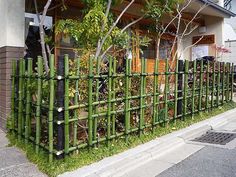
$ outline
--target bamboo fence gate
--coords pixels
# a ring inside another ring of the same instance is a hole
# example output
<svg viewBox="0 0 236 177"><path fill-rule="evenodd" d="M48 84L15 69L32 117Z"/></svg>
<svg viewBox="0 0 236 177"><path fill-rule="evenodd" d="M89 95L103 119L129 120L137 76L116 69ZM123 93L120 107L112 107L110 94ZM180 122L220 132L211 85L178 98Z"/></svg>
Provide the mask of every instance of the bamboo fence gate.
<svg viewBox="0 0 236 177"><path fill-rule="evenodd" d="M159 126L164 126L170 122L179 119L184 120L201 111L209 111L213 108L218 107L232 100L233 95L234 65L229 63L202 61L177 61L176 68L174 69L169 68L168 60L165 60L165 72L158 72L159 60L156 59L154 73L146 73L146 59L141 59L141 72L133 73L131 69L131 60L127 59L124 71L117 72L117 62L114 58L109 58L106 72L100 72L101 61L95 61L91 58L88 60L86 72L82 72L81 65L81 59L74 60L75 67L71 73L70 62L68 55L58 59L57 65L55 65L55 59L53 55L49 59L50 67L50 71L49 75L45 75L43 68L43 62L42 57L38 57L36 69L34 68L32 59L13 61L12 70L11 130L16 133L18 139L24 139L25 143L32 142L35 146L36 153L38 153L40 147L48 151L50 163L54 157L63 157L73 151L83 148L89 148L95 146L99 143L104 142L108 143L113 139L123 136L127 141L130 134L141 134L145 131L151 131ZM138 83L138 90L132 88L134 84L134 77ZM162 85L165 87L161 89L160 77L164 77ZM82 99L81 91L85 92ZM74 91L70 97L72 87ZM147 83L151 80L151 85ZM105 89L101 90L101 85ZM80 86L83 82L84 86Z"/></svg>

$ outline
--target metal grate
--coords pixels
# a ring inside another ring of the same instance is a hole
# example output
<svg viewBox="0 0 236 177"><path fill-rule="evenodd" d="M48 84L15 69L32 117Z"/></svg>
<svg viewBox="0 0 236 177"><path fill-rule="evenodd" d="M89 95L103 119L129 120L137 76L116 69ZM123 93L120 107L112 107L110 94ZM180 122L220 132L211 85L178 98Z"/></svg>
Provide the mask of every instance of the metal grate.
<svg viewBox="0 0 236 177"><path fill-rule="evenodd" d="M203 143L216 144L224 145L233 140L236 136L236 134L230 133L218 132L214 132L210 131L205 134L191 141L195 141Z"/></svg>

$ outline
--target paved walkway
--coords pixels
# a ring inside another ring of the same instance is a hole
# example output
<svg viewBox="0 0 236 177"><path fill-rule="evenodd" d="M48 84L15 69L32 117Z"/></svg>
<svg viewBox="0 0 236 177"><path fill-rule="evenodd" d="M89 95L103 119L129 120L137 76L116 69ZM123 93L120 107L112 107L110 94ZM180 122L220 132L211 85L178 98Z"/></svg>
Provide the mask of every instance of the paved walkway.
<svg viewBox="0 0 236 177"><path fill-rule="evenodd" d="M183 145L175 149L144 165L137 169L136 168L122 177L191 177L236 177L236 160L236 138L225 145L220 145L188 141ZM225 125L214 128L214 131L221 132L227 132L236 134L236 117Z"/></svg>
<svg viewBox="0 0 236 177"><path fill-rule="evenodd" d="M25 155L22 151L15 147L7 147L8 143L8 141L6 137L5 138L6 134L1 130L0 131L0 177L45 177L47 176L42 173L41 173L35 165L29 162Z"/></svg>

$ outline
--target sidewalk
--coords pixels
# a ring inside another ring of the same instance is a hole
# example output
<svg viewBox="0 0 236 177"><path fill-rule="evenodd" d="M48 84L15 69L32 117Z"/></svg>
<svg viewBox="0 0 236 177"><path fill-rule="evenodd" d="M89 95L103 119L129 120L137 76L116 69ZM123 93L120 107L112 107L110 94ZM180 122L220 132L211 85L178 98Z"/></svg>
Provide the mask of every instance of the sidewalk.
<svg viewBox="0 0 236 177"><path fill-rule="evenodd" d="M236 129L236 109L234 109L213 117L212 118L198 123L181 130L177 131L144 144L136 147L127 151L111 157L106 158L96 163L81 168L71 172L66 172L58 177L124 177L154 177L166 170L174 166L185 159L196 153L202 149L207 145L199 143L193 143L188 141L199 136L212 129L217 130L223 126L225 130L226 129Z"/></svg>
<svg viewBox="0 0 236 177"><path fill-rule="evenodd" d="M0 131L0 177L45 177L47 176L42 173L41 173L35 165L29 162L25 155L22 151L15 147L7 147L8 143L8 141L6 137L5 138L6 134L1 130Z"/></svg>

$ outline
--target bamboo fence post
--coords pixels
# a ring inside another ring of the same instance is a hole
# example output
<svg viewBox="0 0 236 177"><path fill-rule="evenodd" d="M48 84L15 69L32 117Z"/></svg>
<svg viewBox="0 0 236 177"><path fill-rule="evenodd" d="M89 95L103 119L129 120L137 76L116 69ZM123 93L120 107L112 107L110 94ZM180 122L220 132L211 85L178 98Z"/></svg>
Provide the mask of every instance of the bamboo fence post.
<svg viewBox="0 0 236 177"><path fill-rule="evenodd" d="M165 82L164 95L164 99L165 111L164 120L164 124L165 126L167 121L167 125L169 125L168 110L168 96L169 92L168 94L169 82L169 72L168 59L166 59L165 62Z"/></svg>
<svg viewBox="0 0 236 177"><path fill-rule="evenodd" d="M192 119L193 119L195 112L195 90L196 86L195 88L196 84L196 73L197 69L196 71L197 64L195 59L194 61L193 66L193 78L192 93L192 106L191 104L192 108L192 111L191 109L192 115Z"/></svg>
<svg viewBox="0 0 236 177"><path fill-rule="evenodd" d="M227 92L226 96L227 94L226 102L230 101L229 100L229 99L230 93L229 95L230 88L229 90L230 84L229 85L230 81L230 63L227 63Z"/></svg>
<svg viewBox="0 0 236 177"><path fill-rule="evenodd" d="M209 105L209 95L208 97L209 93L209 62L207 59L207 63L206 74L207 75L206 78L207 76L206 81L206 111L208 111Z"/></svg>
<svg viewBox="0 0 236 177"><path fill-rule="evenodd" d="M234 65L232 62L231 71L231 102L233 99L234 85Z"/></svg>
<svg viewBox="0 0 236 177"><path fill-rule="evenodd" d="M70 132L69 125L69 100L70 102L69 97L69 77L68 79L69 75L69 59L68 55L65 55L64 60L64 75L65 79L64 83L65 85L64 84L65 89L64 98L64 129L65 133L64 131L65 137L65 145L64 150L65 148L65 154L68 154L69 152L69 140L70 136L69 138L70 133L69 130Z"/></svg>
<svg viewBox="0 0 236 177"><path fill-rule="evenodd" d="M158 87L158 72L159 60L157 59L155 60L154 75L154 81L153 96L153 114L152 127L154 131L155 124L158 118L158 110L157 105L158 101L157 100L159 96L157 95L159 94L157 89Z"/></svg>
<svg viewBox="0 0 236 177"><path fill-rule="evenodd" d="M125 133L126 143L128 140L128 136L130 129L130 110L129 112L130 106L130 102L129 98L130 94L129 92L130 86L130 62L129 60L131 59L126 58L126 63L125 80Z"/></svg>
<svg viewBox="0 0 236 177"><path fill-rule="evenodd" d="M12 84L11 91L12 91L11 94L11 129L14 130L15 130L15 115L16 117L15 108L16 103L15 101L15 97L16 93L15 95L16 91L15 93L16 89L16 60L13 60L12 63L12 77L11 86Z"/></svg>
<svg viewBox="0 0 236 177"><path fill-rule="evenodd" d="M22 60L23 64L22 69L23 67L22 74L23 72L22 78L23 82L22 93L22 101L23 105L22 114L22 128L21 126L22 131L22 135L24 136L25 128L25 116L26 118L24 106L26 104L25 95L25 90L26 92L25 88L26 84L25 86L26 81L25 83L26 78L25 80L26 76L26 72L25 59Z"/></svg>
<svg viewBox="0 0 236 177"><path fill-rule="evenodd" d="M36 154L40 153L39 152L39 148L41 133L41 123L40 119L41 115L41 111L42 95L42 84L43 68L43 62L42 57L38 57L38 71L37 88L37 97L36 114Z"/></svg>
<svg viewBox="0 0 236 177"><path fill-rule="evenodd" d="M223 67L222 80L222 106L224 104L225 98L225 62L223 62Z"/></svg>
<svg viewBox="0 0 236 177"><path fill-rule="evenodd" d="M178 118L180 116L181 118L183 106L182 102L183 104L183 92L182 94L183 88L183 73L184 69L183 60L177 60L179 61L178 66L179 64L178 69L178 96L177 111L177 116Z"/></svg>
<svg viewBox="0 0 236 177"><path fill-rule="evenodd" d="M203 60L201 60L200 63L200 82L199 97L199 104L198 111L200 112L202 109L202 97L203 83Z"/></svg>
<svg viewBox="0 0 236 177"><path fill-rule="evenodd" d="M115 111L116 106L115 102L116 96L116 68L117 62L116 58L112 59L114 60L113 63L113 71L112 86L112 99L113 101L111 107L112 105L112 111ZM115 126L116 122L116 117L114 113L112 115L112 135L115 135L116 133L116 124Z"/></svg>
<svg viewBox="0 0 236 177"><path fill-rule="evenodd" d="M107 110L107 143L109 144L110 139L111 135L111 107L112 91L112 70L113 66L112 57L109 57L109 63L108 78L108 95Z"/></svg>
<svg viewBox="0 0 236 177"><path fill-rule="evenodd" d="M215 80L216 82L215 75L215 62L213 62L213 75L212 88L211 102L211 108L215 107L214 106L214 102L215 88Z"/></svg>
<svg viewBox="0 0 236 177"><path fill-rule="evenodd" d="M89 59L89 70L88 87L88 141L89 147L91 147L93 143L93 117L92 119L93 111L93 105L92 107L93 99L93 81L94 77L93 72L93 59L91 56ZM98 89L97 87L96 89Z"/></svg>
<svg viewBox="0 0 236 177"><path fill-rule="evenodd" d="M55 86L54 85L55 72L54 65L54 55L51 55L49 59L50 71L50 76L49 81L50 79L49 87L50 85L49 103L49 113L48 122L49 136L48 134L49 142L49 162L52 162L53 160L53 129L53 120L54 104L54 98L55 96L54 91Z"/></svg>
<svg viewBox="0 0 236 177"><path fill-rule="evenodd" d="M60 56L59 58L58 56L57 81L57 91L56 95L57 95L58 112L57 119L58 119L57 124L57 151L60 152L59 155L57 153L57 158L59 159L63 158L63 153L62 153L64 149L64 125L62 122L64 119L64 111L63 113L64 105L64 97L61 95L64 95L65 91L64 82L64 56Z"/></svg>
<svg viewBox="0 0 236 177"><path fill-rule="evenodd" d="M180 60L176 59L176 63L175 74L175 91L174 96L175 94L174 98L175 96L175 100L174 115L174 122L176 125L176 120L178 117L177 111L178 109L178 74L179 70L178 72L179 68L178 70L179 66L179 63L178 65L179 61Z"/></svg>
<svg viewBox="0 0 236 177"><path fill-rule="evenodd" d="M23 103L23 91L22 93L23 89L23 59L20 59L19 62L19 83L18 98L18 122L17 120L18 124L18 129L17 134L18 132L18 140L20 140L22 135L22 119Z"/></svg>
<svg viewBox="0 0 236 177"><path fill-rule="evenodd" d="M144 64L145 66L144 60L146 59L142 58L141 61L141 80L140 95L140 110L139 125L139 133L141 136L143 128L143 122L144 116L143 112L144 114L143 108L144 110L143 103L144 95L143 97L144 93L144 87L143 89L144 85Z"/></svg>
<svg viewBox="0 0 236 177"><path fill-rule="evenodd" d="M219 99L220 91L221 83L220 82L221 68L221 66L220 68L221 64L222 63L218 62L218 66L217 79L217 99L216 97L217 103L217 108L219 105Z"/></svg>
<svg viewBox="0 0 236 177"><path fill-rule="evenodd" d="M189 60L185 60L185 64L184 79L184 106L183 115L183 119L184 121L187 114L187 102L188 88L188 81L189 67Z"/></svg>
<svg viewBox="0 0 236 177"><path fill-rule="evenodd" d="M30 118L31 114L30 109L31 111L31 90L30 86L31 86L32 68L33 67L32 58L29 58L27 61L27 78L26 95L26 113L25 130L25 142L28 143L29 135L29 133L30 129L29 131L30 125L29 127L30 122Z"/></svg>
<svg viewBox="0 0 236 177"><path fill-rule="evenodd" d="M75 110L74 113L74 119L76 119L76 121L74 121L74 125L73 130L74 128L73 139L73 144L74 148L76 146L78 142L77 137L77 133L78 127L77 125L79 117L78 116L78 110ZM77 79L75 83L76 93L75 91L74 101L74 105L78 105L79 103L78 99L79 93L79 79ZM76 69L77 67L76 76L80 77L78 76L80 76L80 59L79 57L76 61Z"/></svg>

